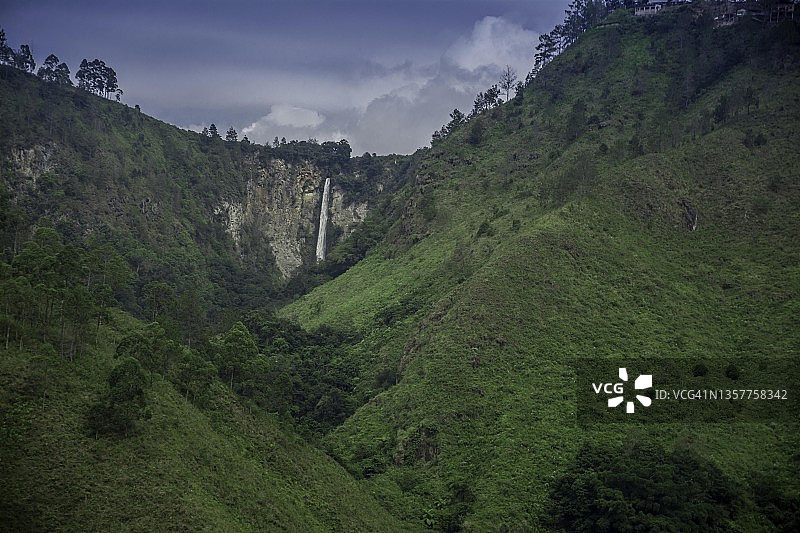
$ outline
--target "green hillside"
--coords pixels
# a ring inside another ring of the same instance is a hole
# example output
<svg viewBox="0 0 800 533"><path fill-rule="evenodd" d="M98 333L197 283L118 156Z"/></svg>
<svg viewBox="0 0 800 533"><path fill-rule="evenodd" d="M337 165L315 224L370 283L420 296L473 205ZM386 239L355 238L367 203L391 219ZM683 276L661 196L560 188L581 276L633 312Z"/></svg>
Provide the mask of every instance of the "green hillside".
<svg viewBox="0 0 800 533"><path fill-rule="evenodd" d="M0 472L0 513L3 531L141 531L145 530L208 531L376 531L401 529L400 524L355 483L339 465L300 438L278 418L241 401L219 382L212 383L201 405L191 402L160 374L148 373L144 392L146 414L127 435L96 436L87 426L86 414L108 390L107 377L115 365L114 346L121 341L121 332L141 328L129 316L115 311L98 347L72 362L58 355L51 345L36 345L27 350L7 349L0 358Z"/></svg>
<svg viewBox="0 0 800 533"><path fill-rule="evenodd" d="M684 11L642 21L620 14L588 33L541 72L520 98L472 119L428 151L411 187L405 216L392 227L393 237L348 272L281 311L310 328L326 325L362 331L361 358L373 362L360 379L386 387L323 440L331 453L395 514L450 530L524 530L553 526L550 493L585 442L608 447L660 444L669 450L687 448L711 461L744 495L730 526L705 524L745 531L781 529L791 522L760 510L753 480L766 475L784 494L785 510L797 520L797 425L735 424L577 425L575 417L574 358L656 359L660 357L797 357L800 338L797 331L800 243L797 131L800 78L797 29L742 24L718 29ZM486 127L481 137L473 133L479 120Z"/></svg>
<svg viewBox="0 0 800 533"><path fill-rule="evenodd" d="M253 224L242 223L239 236L232 236L221 209L228 202L241 201L270 172L299 190L272 192L292 197L321 188L327 175L350 197L365 201L379 200L372 183L385 183L387 196L405 171L405 157L351 157L348 142L291 141L272 146L225 140L180 129L146 115L138 109L102 98L77 88L43 82L36 76L0 63L0 226L0 247L7 262L39 226L52 226L69 242L105 243L123 256L136 276L130 291L116 295L125 308L140 315L156 316L163 325L185 340L202 337L206 328L230 325L243 310L276 305L304 288L306 283L296 283L288 290L276 266L273 245L277 236L255 223L272 213L255 213ZM299 240L304 261L299 273L312 266L317 227L312 235L290 235ZM165 297L155 309L140 298L148 284L155 282ZM311 208L310 226L319 218L319 204ZM281 206L287 212L272 215L292 219L291 206ZM341 234L332 233L329 242L340 241Z"/></svg>
<svg viewBox="0 0 800 533"><path fill-rule="evenodd" d="M576 366L587 361L647 362L658 377L659 360L724 361L739 357L755 361L742 373L800 354L800 213L800 32L797 24L763 25L748 19L716 29L712 19L691 5L643 19L621 9L582 34L504 103L492 103L434 137L433 145L410 156L344 158L341 143L296 142L272 147L228 142L176 129L122 105L0 65L0 247L0 530L415 531L796 531L800 524L800 440L797 421L582 424L577 419ZM270 162L312 166L341 183L347 196L370 201L370 215L318 265L305 264L291 279L281 278L265 235L244 233L239 248L214 213L220 199L244 195L255 176ZM147 196L167 199L155 218L137 202ZM736 384L739 368L718 377ZM135 198L114 212L114 198Z"/></svg>
<svg viewBox="0 0 800 533"><path fill-rule="evenodd" d="M133 108L69 87L58 86L11 67L0 66L0 382L0 530L25 531L125 530L372 531L403 529L402 525L358 486L347 471L297 433L324 424L325 415L352 411L352 407L313 410L326 388L307 385L274 381L277 354L257 347L247 330L218 335L255 306L268 308L348 268L382 235L382 224L368 217L348 240L332 247L325 267L303 267L289 283L278 275L269 236L246 230L238 250L214 210L220 199L240 196L265 165L314 169L332 176L348 196L380 203L367 181L388 178L387 195L404 170L403 158L375 157L351 158L347 143L291 142L272 147L209 138L162 123ZM335 350L328 339L303 337L290 339L297 350ZM301 428L283 407L296 390L308 395L309 408L296 412ZM300 374L302 360L276 364L292 377ZM243 362L239 356L252 346L255 357Z"/></svg>

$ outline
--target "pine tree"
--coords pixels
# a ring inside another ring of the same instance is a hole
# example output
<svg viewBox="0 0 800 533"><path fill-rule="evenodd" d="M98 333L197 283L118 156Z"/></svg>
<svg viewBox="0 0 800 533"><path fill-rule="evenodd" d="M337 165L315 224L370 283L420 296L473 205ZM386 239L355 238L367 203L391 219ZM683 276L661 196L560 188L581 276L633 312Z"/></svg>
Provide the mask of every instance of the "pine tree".
<svg viewBox="0 0 800 533"><path fill-rule="evenodd" d="M238 139L238 135L235 129L231 126L227 131L225 140L231 142L236 142Z"/></svg>
<svg viewBox="0 0 800 533"><path fill-rule="evenodd" d="M443 128L444 133L447 134L451 133L453 131L466 121L466 117L461 111L456 108L450 114L451 121Z"/></svg>
<svg viewBox="0 0 800 533"><path fill-rule="evenodd" d="M521 82L517 82L515 86L515 92L514 101L516 105L521 104L524 98L524 84Z"/></svg>
<svg viewBox="0 0 800 533"><path fill-rule="evenodd" d="M539 36L539 43L536 48L537 52L535 56L535 63L538 70L539 70L551 61L557 52L558 45L554 36L550 34L543 34Z"/></svg>
<svg viewBox="0 0 800 533"><path fill-rule="evenodd" d="M14 53L12 49L7 45L6 38L4 30L0 29L0 64L10 65L14 65Z"/></svg>

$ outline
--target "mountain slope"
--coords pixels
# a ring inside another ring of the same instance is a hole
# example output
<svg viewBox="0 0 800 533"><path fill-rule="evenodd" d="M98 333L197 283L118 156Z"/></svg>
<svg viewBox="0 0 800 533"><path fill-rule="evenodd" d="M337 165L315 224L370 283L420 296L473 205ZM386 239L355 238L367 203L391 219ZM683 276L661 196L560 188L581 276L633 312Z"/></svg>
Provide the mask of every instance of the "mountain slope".
<svg viewBox="0 0 800 533"><path fill-rule="evenodd" d="M87 428L86 413L107 389L106 378L115 363L113 352L122 335L141 326L122 312L113 312L99 347L72 362L56 354L50 345L33 345L26 350L5 349L0 358L0 473L0 523L4 531L96 530L263 531L378 531L406 529L362 490L339 465L301 439L277 418L237 399L226 387L216 381L203 408L188 401L162 375L151 373L146 390L147 416L130 435L97 438Z"/></svg>
<svg viewBox="0 0 800 533"><path fill-rule="evenodd" d="M131 529L353 531L598 529L796 531L800 506L797 424L763 423L579 424L576 415L576 361L706 360L796 358L800 244L797 130L800 89L800 34L796 25L761 26L747 20L720 30L691 7L641 20L620 11L584 35L537 75L514 100L479 114L410 158L344 158L343 146L297 143L271 148L230 143L176 130L128 108L73 89L59 89L13 69L0 68L0 145L2 153L0 304L0 525L15 530ZM333 195L331 241L345 237L322 264L302 267L285 288L285 274L312 254L321 188L328 174L341 186ZM241 312L317 287L279 312Z"/></svg>
<svg viewBox="0 0 800 533"><path fill-rule="evenodd" d="M129 263L137 276L133 294L118 295L129 310L152 318L154 312L138 299L148 282L165 282L173 296L159 318L163 325L182 330L185 339L202 335L203 326L228 323L235 311L263 306L291 295L284 294L286 279L313 265L324 179L332 178L330 223L327 228L329 247L351 235L378 203L395 189L408 163L404 157L351 157L348 142L286 142L274 147L227 141L183 130L146 116L138 108L112 102L76 88L58 86L11 67L0 65L0 201L3 208L3 256L9 261L36 227L53 225L69 242L92 240L110 243Z"/></svg>
<svg viewBox="0 0 800 533"><path fill-rule="evenodd" d="M73 88L58 87L10 67L0 66L0 479L0 530L117 530L372 531L408 529L356 484L348 472L299 435L291 419L253 399L253 391L266 389L264 354L249 362L260 374L245 385L224 379L226 361L213 335L253 307L266 307L348 268L383 233L374 217L409 165L403 156L351 158L347 143L292 142L270 148L208 138L164 124L128 107ZM330 262L311 267L324 178L332 180L328 234Z"/></svg>
<svg viewBox="0 0 800 533"><path fill-rule="evenodd" d="M282 310L306 326L352 327L364 333L360 354L372 366L361 379L372 384L375 397L324 439L331 452L396 514L448 530L527 529L551 526L548 494L585 441L610 446L657 442L671 450L686 446L707 457L746 494L744 510L733 512L733 526L746 530L769 530L780 526L757 507L749 486L756 476L766 476L791 498L798 498L797 426L753 424L577 425L575 414L574 358L796 357L800 344L796 324L800 288L797 131L800 78L797 27L766 28L745 22L717 30L687 9L641 21L622 15L589 32L541 72L519 100L476 117L429 150L408 190L407 209L384 243L356 267ZM486 127L482 135L473 133L479 120Z"/></svg>

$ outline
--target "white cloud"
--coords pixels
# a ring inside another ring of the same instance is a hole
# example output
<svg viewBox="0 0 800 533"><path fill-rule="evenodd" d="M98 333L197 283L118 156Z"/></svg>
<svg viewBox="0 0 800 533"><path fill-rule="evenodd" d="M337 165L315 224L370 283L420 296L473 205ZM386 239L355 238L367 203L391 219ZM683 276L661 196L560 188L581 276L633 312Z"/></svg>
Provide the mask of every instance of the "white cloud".
<svg viewBox="0 0 800 533"><path fill-rule="evenodd" d="M272 105L269 113L242 129L242 135L247 135L250 140L257 143L270 144L275 137L282 138L304 140L313 138L321 142L332 140L337 141L348 138L348 133L334 124L329 125L326 117L315 111L285 104ZM341 114L335 117L333 122L341 122ZM354 110L348 110L351 115Z"/></svg>
<svg viewBox="0 0 800 533"><path fill-rule="evenodd" d="M371 62L356 76L335 77L329 73L318 75L308 72L300 76L283 76L269 84L275 101L284 96L284 102L272 104L269 112L242 130L253 142L271 142L272 138L332 140L348 139L356 155L365 151L381 153L410 153L429 142L432 133L449 120L448 113L457 107L466 113L470 110L475 94L498 82L501 69L507 64L515 68L520 78L524 78L531 65L538 34L501 17L487 16L477 21L470 34L457 38L437 59L425 64L417 64L407 61L392 67L380 67ZM319 110L298 106L287 102L302 102ZM259 94L254 84L250 94Z"/></svg>
<svg viewBox="0 0 800 533"><path fill-rule="evenodd" d="M247 136L256 142L268 142L275 136L299 139L305 139L311 137L317 138L322 137L327 141L329 137L319 130L320 126L326 121L326 116L315 110L283 103L271 105L269 113L242 129L242 134Z"/></svg>
<svg viewBox="0 0 800 533"><path fill-rule="evenodd" d="M471 35L458 38L444 55L460 67L470 70L474 70L486 66L493 66L502 67L508 64L515 68L523 77L530 68L539 34L501 17L487 16L475 23Z"/></svg>
<svg viewBox="0 0 800 533"><path fill-rule="evenodd" d="M277 104L271 106L270 113L263 118L268 122L277 126L286 126L300 128L315 128L321 125L325 120L325 116L314 110L287 104Z"/></svg>
<svg viewBox="0 0 800 533"><path fill-rule="evenodd" d="M352 130L351 136L354 154L360 154L366 151L381 153L410 153L429 142L432 132L437 129L447 120L449 112L457 106L462 108L471 101L473 95L460 92L448 84L443 77L437 76L426 83L413 94L403 91L399 91L374 99L368 106Z"/></svg>

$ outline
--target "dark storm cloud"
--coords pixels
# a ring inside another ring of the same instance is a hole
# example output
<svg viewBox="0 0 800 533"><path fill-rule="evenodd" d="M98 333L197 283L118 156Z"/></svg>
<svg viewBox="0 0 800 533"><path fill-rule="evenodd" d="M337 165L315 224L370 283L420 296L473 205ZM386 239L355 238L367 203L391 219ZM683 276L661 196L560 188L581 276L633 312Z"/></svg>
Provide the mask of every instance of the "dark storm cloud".
<svg viewBox="0 0 800 533"><path fill-rule="evenodd" d="M140 104L146 112L183 127L199 128L214 121L222 130L231 125L248 133L253 141L263 142L274 137L331 139L348 138L356 152L409 152L427 143L433 130L441 125L455 106L467 111L476 92L495 82L501 66L511 63L522 76L527 72L538 33L548 31L561 19L568 0L430 0L424 1L356 0L300 2L213 1L41 2L5 0L0 7L0 22L11 44L30 43L39 62L52 51L75 70L83 57L103 59L117 70L126 103Z"/></svg>

